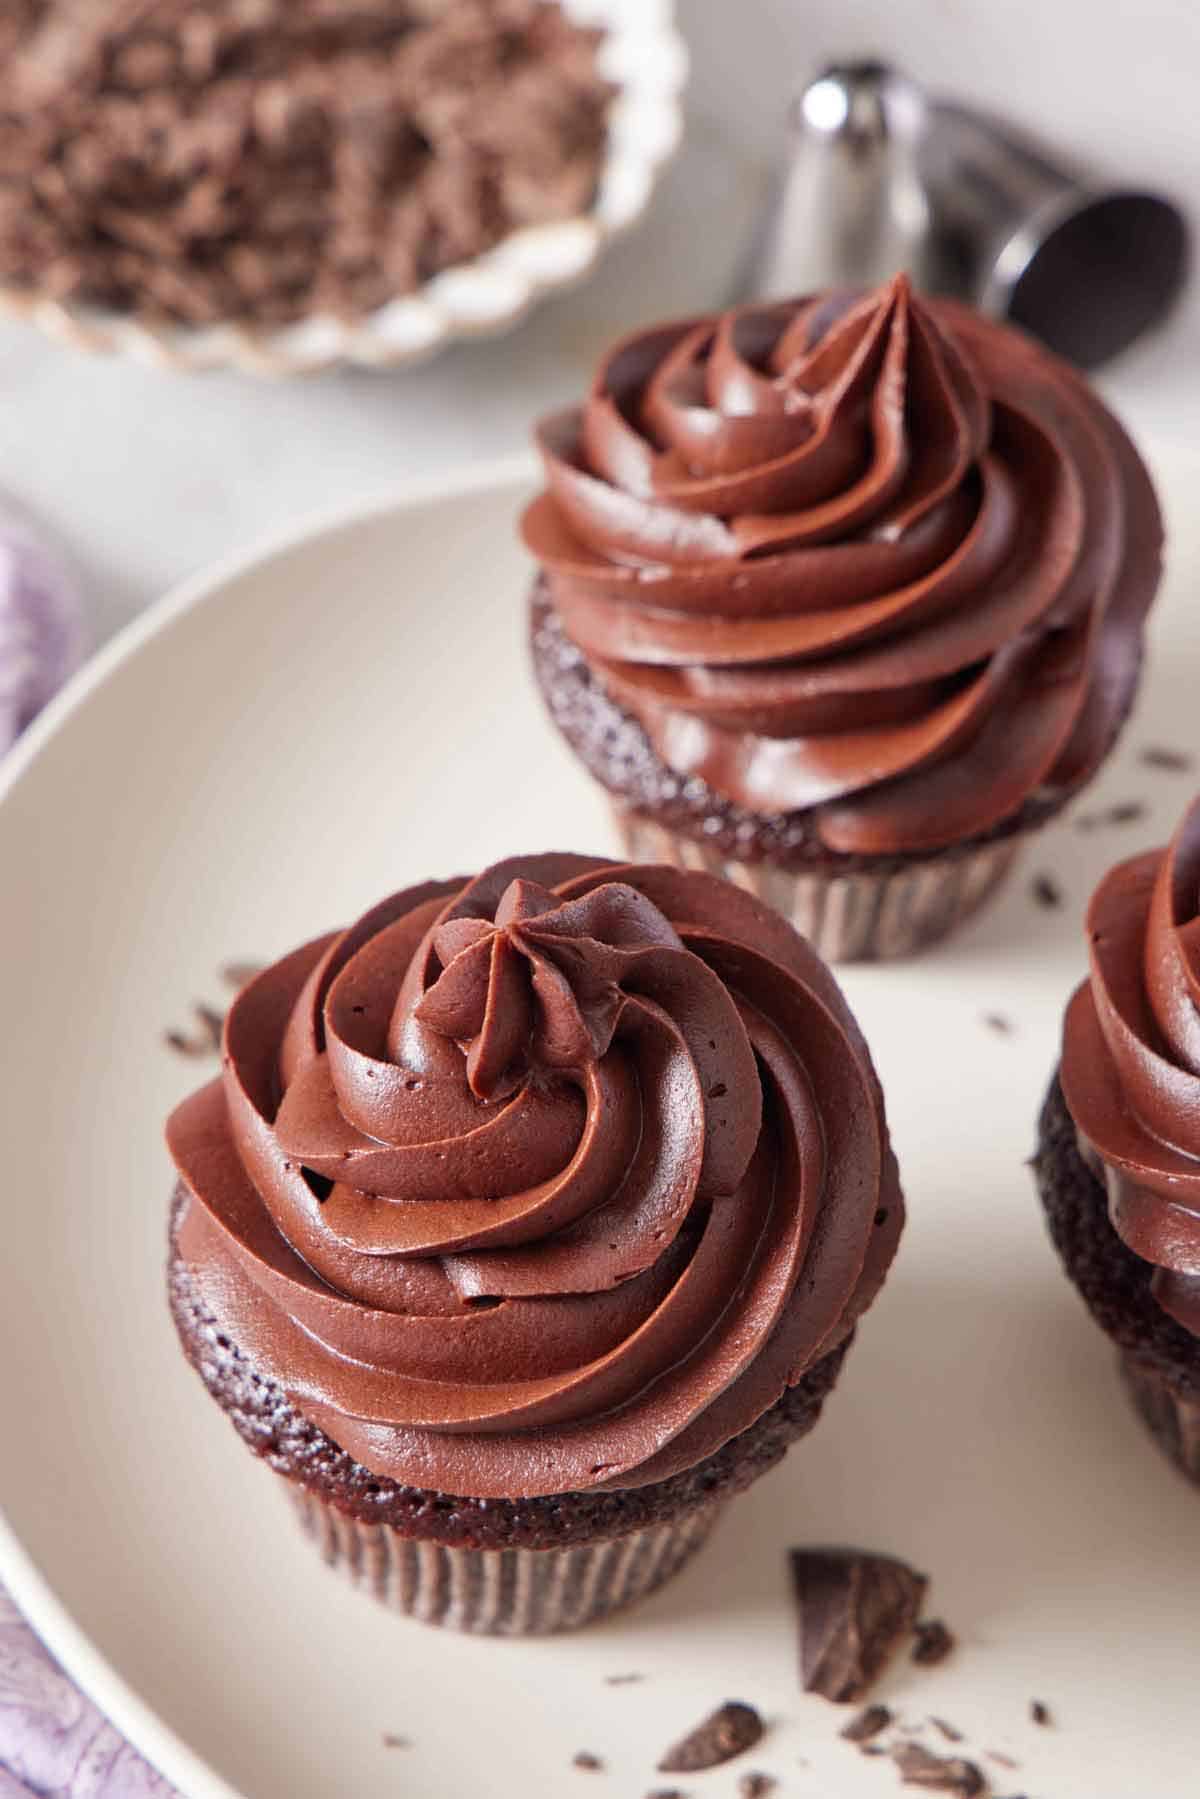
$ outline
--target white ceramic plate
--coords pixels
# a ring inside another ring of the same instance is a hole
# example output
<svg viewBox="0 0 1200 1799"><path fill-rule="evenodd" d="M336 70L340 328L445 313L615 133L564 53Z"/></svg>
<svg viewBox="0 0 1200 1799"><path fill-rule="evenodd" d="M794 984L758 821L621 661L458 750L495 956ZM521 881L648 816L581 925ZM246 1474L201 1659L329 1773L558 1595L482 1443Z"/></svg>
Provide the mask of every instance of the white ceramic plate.
<svg viewBox="0 0 1200 1799"><path fill-rule="evenodd" d="M940 1670L898 1664L881 1695L906 1718L949 1717L975 1754L998 1749L1021 1767L992 1767L996 1792L1042 1799L1179 1799L1195 1790L1195 1653L1200 1601L1200 1498L1163 1463L1124 1402L1108 1348L1056 1267L1025 1167L1065 997L1083 965L1079 909L1105 863L1164 837L1195 783L1138 764L1145 744L1196 745L1200 551L1195 457L1157 456L1173 518L1172 572L1138 718L1087 805L1144 797L1152 815L1123 830L1049 832L1029 866L1054 870L1067 898L1060 913L1038 910L1022 877L1002 904L945 950L910 968L850 970L845 981L879 1060L912 1208L900 1260L817 1433L735 1507L710 1551L641 1611L573 1639L518 1644L460 1639L392 1618L322 1569L275 1490L182 1361L166 1314L162 1273L169 1172L159 1133L167 1108L205 1073L161 1044L194 998L220 999L219 963L280 952L412 879L470 869L518 849L610 847L602 805L543 720L524 667L524 566L511 532L528 465L344 519L192 585L135 626L75 683L5 768L0 811L0 968L5 1044L0 1104L5 1190L0 1286L0 1572L77 1678L191 1799L448 1799L554 1793L637 1799L667 1742L725 1696L751 1699L772 1722L755 1764L783 1776L782 1799L865 1799L897 1790L895 1772L838 1740L841 1714L798 1691L784 1546L832 1539L891 1549L923 1566L962 1646ZM736 1767L684 1783L697 1797L733 1794ZM1053 1705L1057 1729L1029 1723L1032 1696ZM606 1756L608 1773L573 1770L580 1748ZM641 1671L641 1685L607 1686L606 1675ZM1010 1035L987 1028L988 1011L1011 1019Z"/></svg>
<svg viewBox="0 0 1200 1799"><path fill-rule="evenodd" d="M607 34L599 53L599 69L619 89L609 115L608 144L594 204L585 215L515 231L477 259L445 270L411 294L403 295L356 322L321 314L270 331L237 322L198 327L161 325L92 306L49 300L19 289L0 287L0 313L26 319L75 349L118 353L170 369L198 371L230 366L255 375L286 376L308 374L343 363L370 369L423 362L455 340L492 335L512 328L542 296L585 279L609 241L628 230L646 211L659 174L678 146L683 132L682 95L688 75L688 51L675 25L674 0L561 0L565 11L584 25L602 28Z"/></svg>

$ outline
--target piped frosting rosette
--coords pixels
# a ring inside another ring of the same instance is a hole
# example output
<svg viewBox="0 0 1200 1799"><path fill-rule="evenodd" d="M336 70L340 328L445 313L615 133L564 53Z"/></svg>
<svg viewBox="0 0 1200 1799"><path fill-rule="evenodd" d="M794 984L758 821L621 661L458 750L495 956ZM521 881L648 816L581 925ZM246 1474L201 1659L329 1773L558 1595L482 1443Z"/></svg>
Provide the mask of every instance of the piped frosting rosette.
<svg viewBox="0 0 1200 1799"><path fill-rule="evenodd" d="M872 855L938 850L996 830L1032 804L1066 795L1092 773L1115 738L1136 681L1141 624L1160 577L1161 521L1145 467L1119 424L1071 367L1021 335L948 300L917 299L902 276L867 297L839 294L753 308L643 331L619 345L601 367L585 405L544 421L539 433L547 489L525 514L524 531L563 629L669 771L704 781L715 796L761 817L810 812L813 839L829 852Z"/></svg>
<svg viewBox="0 0 1200 1799"><path fill-rule="evenodd" d="M305 1415L372 1472L417 1487L488 1499L643 1485L696 1465L759 1417L847 1333L884 1278L904 1212L876 1080L860 1034L829 971L789 927L750 896L706 875L550 854L505 861L472 880L413 887L267 969L240 994L226 1021L223 1075L178 1108L168 1128L184 1196L175 1242L217 1324Z"/></svg>
<svg viewBox="0 0 1200 1799"><path fill-rule="evenodd" d="M1088 913L1091 974L1074 995L1066 1016L1061 1081L1085 1159L1106 1183L1110 1221L1126 1246L1154 1267L1150 1290L1163 1310L1194 1335L1200 1336L1200 801L1195 802L1168 849L1141 855L1114 868L1099 886Z"/></svg>

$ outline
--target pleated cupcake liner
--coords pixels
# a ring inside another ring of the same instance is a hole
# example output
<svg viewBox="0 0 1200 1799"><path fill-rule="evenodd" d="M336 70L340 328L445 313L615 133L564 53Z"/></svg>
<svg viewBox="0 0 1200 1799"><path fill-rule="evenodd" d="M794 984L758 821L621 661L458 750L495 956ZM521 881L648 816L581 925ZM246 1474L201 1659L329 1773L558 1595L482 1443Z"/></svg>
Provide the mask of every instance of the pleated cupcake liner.
<svg viewBox="0 0 1200 1799"><path fill-rule="evenodd" d="M614 806L616 825L630 859L710 872L748 890L784 916L829 963L903 959L947 937L992 897L1010 874L1023 846L1022 832L971 850L957 849L898 868L837 873L783 870L764 862L741 862L694 838L684 836L623 807Z"/></svg>
<svg viewBox="0 0 1200 1799"><path fill-rule="evenodd" d="M394 1526L356 1521L281 1475L305 1533L314 1541L326 1563L390 1608L420 1621L474 1634L517 1637L549 1634L583 1627L647 1597L680 1571L706 1542L724 1506L720 1500L699 1508L670 1523L650 1526L610 1540L567 1548L482 1550L451 1547L404 1537Z"/></svg>
<svg viewBox="0 0 1200 1799"><path fill-rule="evenodd" d="M1200 1401L1186 1399L1176 1393L1162 1376L1125 1353L1120 1358L1121 1372L1134 1406L1162 1451L1175 1466L1193 1481L1200 1484Z"/></svg>

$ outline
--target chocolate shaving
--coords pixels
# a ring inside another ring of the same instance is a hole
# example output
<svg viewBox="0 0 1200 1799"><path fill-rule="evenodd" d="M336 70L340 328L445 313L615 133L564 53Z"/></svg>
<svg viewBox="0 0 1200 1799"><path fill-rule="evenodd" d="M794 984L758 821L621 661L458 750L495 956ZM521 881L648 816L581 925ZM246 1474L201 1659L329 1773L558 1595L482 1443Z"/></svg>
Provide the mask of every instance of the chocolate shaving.
<svg viewBox="0 0 1200 1799"><path fill-rule="evenodd" d="M864 1743L869 1741L889 1726L892 1721L892 1713L885 1705L873 1704L858 1713L839 1733L843 1739L855 1743Z"/></svg>
<svg viewBox="0 0 1200 1799"><path fill-rule="evenodd" d="M691 1773L717 1766L743 1753L758 1743L765 1734L761 1716L754 1707L740 1701L730 1701L719 1707L669 1750L657 1763L658 1771Z"/></svg>
<svg viewBox="0 0 1200 1799"><path fill-rule="evenodd" d="M890 1753L900 1773L902 1784L930 1791L955 1795L959 1799L974 1799L987 1792L987 1782L982 1772L976 1764L963 1758L939 1756L921 1745L910 1742L892 1748Z"/></svg>
<svg viewBox="0 0 1200 1799"><path fill-rule="evenodd" d="M1186 752L1159 746L1148 746L1141 752L1140 761L1147 766L1169 772L1183 773L1191 771L1194 766L1194 758Z"/></svg>
<svg viewBox="0 0 1200 1799"><path fill-rule="evenodd" d="M1110 826L1120 826L1136 822L1145 817L1148 809L1143 802L1131 801L1117 804L1100 811L1080 815L1074 820L1077 830L1089 831Z"/></svg>
<svg viewBox="0 0 1200 1799"><path fill-rule="evenodd" d="M251 962L241 962L235 961L223 965L219 971L221 980L232 989L239 990L246 986L262 972L265 965Z"/></svg>
<svg viewBox="0 0 1200 1799"><path fill-rule="evenodd" d="M194 1003L192 1010L200 1028L193 1034L173 1029L164 1032L164 1039L168 1047L177 1053L195 1058L210 1056L218 1052L221 1044L224 1020L223 1014L201 1003Z"/></svg>
<svg viewBox="0 0 1200 1799"><path fill-rule="evenodd" d="M912 1660L919 1665L930 1666L938 1665L952 1653L956 1646L956 1639L941 1618L918 1622L915 1627L916 1640L912 1653Z"/></svg>
<svg viewBox="0 0 1200 1799"><path fill-rule="evenodd" d="M1062 904L1062 892L1051 876L1043 872L1035 876L1031 889L1035 902L1044 909L1059 909Z"/></svg>
<svg viewBox="0 0 1200 1799"><path fill-rule="evenodd" d="M790 1551L794 1595L799 1613L802 1687L839 1703L856 1701L867 1693L905 1637L912 1632L927 1586L927 1578L897 1559L860 1550L834 1548Z"/></svg>
<svg viewBox="0 0 1200 1799"><path fill-rule="evenodd" d="M1053 1723L1052 1715L1048 1706L1042 1701L1035 1699L1030 1704L1030 1713L1033 1723L1043 1727L1051 1727Z"/></svg>
<svg viewBox="0 0 1200 1799"><path fill-rule="evenodd" d="M473 259L520 228L583 215L595 202L614 91L596 65L601 35L540 0L360 0L342 5L326 0L138 0L133 4L20 4L15 22L9 0L0 23L5 78L0 107L0 282L40 297L95 305L161 322L199 327L237 318L268 326L319 315L359 318L452 265Z"/></svg>
<svg viewBox="0 0 1200 1799"><path fill-rule="evenodd" d="M943 1718L936 1716L931 1716L929 1722L942 1736L946 1741L957 1744L964 1741L964 1734Z"/></svg>
<svg viewBox="0 0 1200 1799"><path fill-rule="evenodd" d="M738 1799L764 1799L778 1787L778 1782L775 1777L762 1771L752 1771L743 1774L739 1780L737 1789Z"/></svg>
<svg viewBox="0 0 1200 1799"><path fill-rule="evenodd" d="M581 1750L574 1755L572 1765L578 1769L590 1771L602 1771L605 1765L603 1759L589 1751Z"/></svg>

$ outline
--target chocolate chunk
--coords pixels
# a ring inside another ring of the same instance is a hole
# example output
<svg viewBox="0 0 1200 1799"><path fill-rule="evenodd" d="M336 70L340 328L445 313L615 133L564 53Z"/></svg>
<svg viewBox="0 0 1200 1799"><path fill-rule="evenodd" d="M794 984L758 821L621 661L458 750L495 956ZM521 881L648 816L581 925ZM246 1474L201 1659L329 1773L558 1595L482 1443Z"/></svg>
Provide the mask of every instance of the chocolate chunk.
<svg viewBox="0 0 1200 1799"><path fill-rule="evenodd" d="M912 1653L912 1660L919 1665L933 1666L943 1662L956 1648L956 1639L941 1618L918 1622L915 1627L916 1640Z"/></svg>
<svg viewBox="0 0 1200 1799"><path fill-rule="evenodd" d="M791 1550L790 1557L794 1594L799 1613L802 1687L841 1704L865 1696L903 1639L912 1633L928 1580L898 1559L859 1550L834 1548L819 1550Z"/></svg>
<svg viewBox="0 0 1200 1799"><path fill-rule="evenodd" d="M1147 766L1169 772L1185 773L1191 771L1194 766L1194 758L1186 752L1159 746L1148 746L1141 753L1140 760Z"/></svg>
<svg viewBox="0 0 1200 1799"><path fill-rule="evenodd" d="M988 1028L998 1034L1007 1035L1012 1034L1013 1026L1011 1020L1004 1014L996 1012L988 1012L983 1015L984 1021Z"/></svg>
<svg viewBox="0 0 1200 1799"><path fill-rule="evenodd" d="M754 1707L740 1701L730 1701L719 1707L667 1752L657 1764L659 1771L688 1773L701 1771L721 1764L747 1751L763 1738L764 1728L760 1715Z"/></svg>
<svg viewBox="0 0 1200 1799"><path fill-rule="evenodd" d="M1043 1727L1050 1727L1053 1723L1052 1715L1047 1705L1042 1701L1035 1699L1030 1704L1030 1713L1033 1723Z"/></svg>
<svg viewBox="0 0 1200 1799"><path fill-rule="evenodd" d="M775 1777L762 1771L749 1771L740 1777L737 1789L738 1799L764 1799L776 1789L779 1784Z"/></svg>
<svg viewBox="0 0 1200 1799"><path fill-rule="evenodd" d="M902 1784L956 1796L956 1799L974 1799L987 1792L987 1781L976 1764L963 1758L940 1756L918 1744L910 1742L892 1748L891 1755L900 1773Z"/></svg>
<svg viewBox="0 0 1200 1799"><path fill-rule="evenodd" d="M602 1758L589 1751L583 1750L575 1754L572 1765L580 1770L597 1771L602 1770L605 1765Z"/></svg>
<svg viewBox="0 0 1200 1799"><path fill-rule="evenodd" d="M1138 801L1121 802L1101 811L1079 815L1075 820L1076 828L1086 831L1112 826L1119 826L1139 821L1146 815L1147 809L1143 803Z"/></svg>
<svg viewBox="0 0 1200 1799"><path fill-rule="evenodd" d="M1036 903L1044 909L1059 909L1062 904L1062 892L1051 876L1043 872L1035 876L1031 890Z"/></svg>
<svg viewBox="0 0 1200 1799"><path fill-rule="evenodd" d="M942 1736L946 1740L952 1743L961 1743L964 1739L964 1734L942 1717L931 1716L929 1722Z"/></svg>
<svg viewBox="0 0 1200 1799"><path fill-rule="evenodd" d="M863 1743L869 1741L889 1726L892 1721L892 1713L885 1705L874 1704L867 1707L855 1716L840 1732L842 1738L855 1743Z"/></svg>

